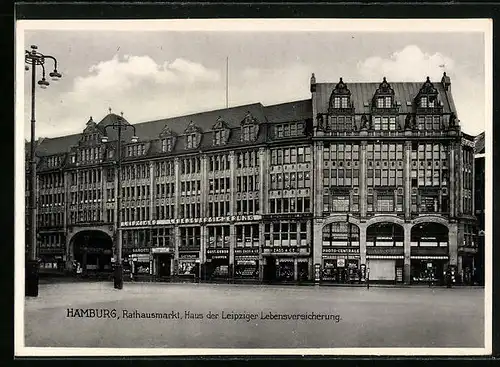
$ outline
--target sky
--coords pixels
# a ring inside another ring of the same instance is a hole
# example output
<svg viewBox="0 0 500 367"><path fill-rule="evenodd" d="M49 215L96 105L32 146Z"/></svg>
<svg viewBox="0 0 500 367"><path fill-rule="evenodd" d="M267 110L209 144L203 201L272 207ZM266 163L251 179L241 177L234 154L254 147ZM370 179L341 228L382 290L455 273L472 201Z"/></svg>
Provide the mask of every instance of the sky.
<svg viewBox="0 0 500 367"><path fill-rule="evenodd" d="M434 83L439 82L444 71L450 76L452 92L463 132L475 135L485 130L485 54L485 41L482 33L466 32L362 32L304 31L298 32L264 31L257 32L199 31L150 31L48 30L25 30L24 49L35 43L40 52L57 57L59 71L64 75L61 80L54 82L46 89L36 88L37 137L52 137L82 132L90 116L98 123L111 109L115 113L122 113L129 122L134 123L204 111L224 108L226 103L226 57L229 58L228 77L229 107L259 102L266 105L310 98L309 84L311 73L315 73L317 82L337 82L341 76L345 82L380 82L385 75L388 81L409 81L424 82L428 75ZM29 140L31 73L24 72L25 138ZM48 60L47 73L53 70Z"/></svg>

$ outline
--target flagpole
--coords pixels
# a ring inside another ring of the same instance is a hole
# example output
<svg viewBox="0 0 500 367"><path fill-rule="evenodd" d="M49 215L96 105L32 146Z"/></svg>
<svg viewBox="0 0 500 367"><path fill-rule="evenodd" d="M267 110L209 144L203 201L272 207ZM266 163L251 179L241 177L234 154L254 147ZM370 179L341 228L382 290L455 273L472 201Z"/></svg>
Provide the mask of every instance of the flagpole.
<svg viewBox="0 0 500 367"><path fill-rule="evenodd" d="M228 57L226 57L226 108L228 108Z"/></svg>

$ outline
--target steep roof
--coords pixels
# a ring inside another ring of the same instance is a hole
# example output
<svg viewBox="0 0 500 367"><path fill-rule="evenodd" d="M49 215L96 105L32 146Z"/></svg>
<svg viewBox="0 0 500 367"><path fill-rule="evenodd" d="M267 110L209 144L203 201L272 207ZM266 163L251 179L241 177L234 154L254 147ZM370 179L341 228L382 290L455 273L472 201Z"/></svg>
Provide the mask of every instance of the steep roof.
<svg viewBox="0 0 500 367"><path fill-rule="evenodd" d="M361 83L357 82L351 83L344 81L351 93L351 100L356 113L369 113L373 97L381 82L365 82ZM388 81L394 92L394 97L396 102L400 102L400 113L404 114L413 112L414 106L414 100L424 83L422 82L394 82ZM319 113L326 113L329 106L330 96L338 83L316 83L316 98L317 108ZM440 82L434 82L433 85L437 89L439 97L443 104L443 113L447 113L456 112L453 100L450 93L446 92L443 86ZM408 101L412 104L410 106L406 105Z"/></svg>
<svg viewBox="0 0 500 367"><path fill-rule="evenodd" d="M485 152L485 132L483 132L481 133L475 137L474 141L475 145L475 154L484 154Z"/></svg>

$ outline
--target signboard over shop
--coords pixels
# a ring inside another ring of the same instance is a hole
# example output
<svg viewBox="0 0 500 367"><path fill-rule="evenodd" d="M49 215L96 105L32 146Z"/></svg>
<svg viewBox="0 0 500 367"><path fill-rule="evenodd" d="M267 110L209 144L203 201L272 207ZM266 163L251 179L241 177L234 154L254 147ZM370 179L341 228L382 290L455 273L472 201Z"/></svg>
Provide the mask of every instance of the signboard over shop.
<svg viewBox="0 0 500 367"><path fill-rule="evenodd" d="M159 225L191 224L217 223L228 222L235 222L254 221L259 220L263 217L260 215L240 215L238 216L217 217L199 218L183 218L160 220L137 221L123 222L121 224L122 228L123 227L150 226Z"/></svg>
<svg viewBox="0 0 500 367"><path fill-rule="evenodd" d="M348 253L359 254L360 252L359 248L323 248L323 253L334 253L343 254Z"/></svg>
<svg viewBox="0 0 500 367"><path fill-rule="evenodd" d="M132 247L131 252L135 254L139 253L146 254L146 253L149 254L151 249L149 248L133 248Z"/></svg>
<svg viewBox="0 0 500 367"><path fill-rule="evenodd" d="M222 254L229 254L229 249L207 249L206 252L207 255Z"/></svg>
<svg viewBox="0 0 500 367"><path fill-rule="evenodd" d="M171 251L171 249L167 247L162 247L164 248L152 248L151 251L153 253L170 253Z"/></svg>
<svg viewBox="0 0 500 367"><path fill-rule="evenodd" d="M288 246L275 246L273 247L267 247L263 249L264 253L281 254L295 254L297 253L306 254L310 251L308 247Z"/></svg>
<svg viewBox="0 0 500 367"><path fill-rule="evenodd" d="M258 255L259 253L259 249L257 248L235 248L234 251L235 255L248 255L246 254Z"/></svg>

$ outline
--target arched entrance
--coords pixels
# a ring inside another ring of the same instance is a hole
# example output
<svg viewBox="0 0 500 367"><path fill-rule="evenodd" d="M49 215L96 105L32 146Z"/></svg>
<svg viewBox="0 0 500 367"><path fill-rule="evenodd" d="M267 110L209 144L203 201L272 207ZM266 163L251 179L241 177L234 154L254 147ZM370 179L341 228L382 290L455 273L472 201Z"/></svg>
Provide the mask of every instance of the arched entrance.
<svg viewBox="0 0 500 367"><path fill-rule="evenodd" d="M338 283L347 283L358 282L361 280L360 275L360 249L359 245L360 237L360 230L357 225L344 221L338 221L324 225L322 232L322 252L323 268L322 281Z"/></svg>
<svg viewBox="0 0 500 367"><path fill-rule="evenodd" d="M404 228L399 224L392 222L378 222L367 227L366 243L367 265L369 273L369 279L376 282L397 283L404 281L403 275L404 267Z"/></svg>
<svg viewBox="0 0 500 367"><path fill-rule="evenodd" d="M107 234L101 231L95 230L85 230L75 234L73 238L71 239L74 253L74 259L80 266L83 275L100 275L113 272L111 260L113 256L113 242L111 237Z"/></svg>
<svg viewBox="0 0 500 367"><path fill-rule="evenodd" d="M441 282L443 279L443 273L445 266L448 261L448 253L449 231L447 226L436 222L421 222L413 226L411 230L411 280L413 283L424 282Z"/></svg>

